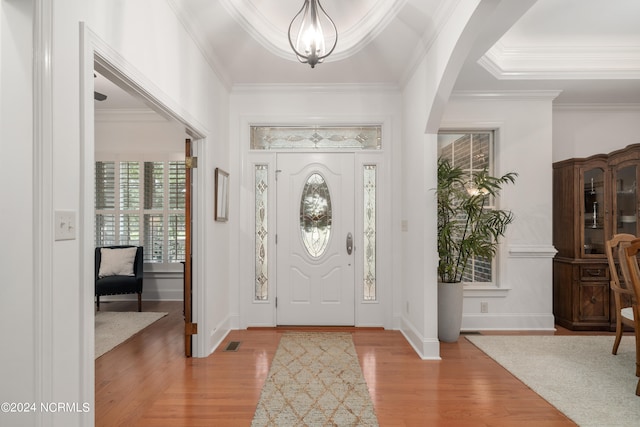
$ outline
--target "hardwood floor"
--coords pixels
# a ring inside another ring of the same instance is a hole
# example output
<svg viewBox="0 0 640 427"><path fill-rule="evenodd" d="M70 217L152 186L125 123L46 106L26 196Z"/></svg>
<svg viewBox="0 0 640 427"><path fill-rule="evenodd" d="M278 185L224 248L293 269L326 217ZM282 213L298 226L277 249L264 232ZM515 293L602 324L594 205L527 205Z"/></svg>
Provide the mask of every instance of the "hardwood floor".
<svg viewBox="0 0 640 427"><path fill-rule="evenodd" d="M96 426L250 426L261 390L283 329L252 329L231 332L221 347L206 359L186 359L183 354L182 302L143 302L143 311L167 311L171 313L95 361L96 399L95 406ZM441 345L442 361L422 361L399 331L350 329L353 334L353 339L381 426L575 426L573 422L462 337L455 343ZM101 303L101 310L131 311L136 309L135 302ZM237 352L223 352L228 341L241 341ZM564 334L573 332L560 330Z"/></svg>

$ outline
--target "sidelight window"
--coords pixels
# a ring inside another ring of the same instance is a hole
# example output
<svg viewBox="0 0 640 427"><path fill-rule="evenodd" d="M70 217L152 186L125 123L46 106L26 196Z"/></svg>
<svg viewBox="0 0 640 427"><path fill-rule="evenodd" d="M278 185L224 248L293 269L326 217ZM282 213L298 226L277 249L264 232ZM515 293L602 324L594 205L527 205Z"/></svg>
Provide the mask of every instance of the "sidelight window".
<svg viewBox="0 0 640 427"><path fill-rule="evenodd" d="M255 284L254 297L256 301L264 301L268 300L268 294L269 274L268 267L269 251L268 202L269 190L268 169L268 165L256 165L254 173L255 201Z"/></svg>
<svg viewBox="0 0 640 427"><path fill-rule="evenodd" d="M363 172L363 182L364 186L363 191L363 231L363 254L364 260L363 264L364 268L363 275L363 297L364 301L373 301L377 300L376 287L376 264L377 248L376 243L377 229L376 225L377 197L377 165L364 165Z"/></svg>

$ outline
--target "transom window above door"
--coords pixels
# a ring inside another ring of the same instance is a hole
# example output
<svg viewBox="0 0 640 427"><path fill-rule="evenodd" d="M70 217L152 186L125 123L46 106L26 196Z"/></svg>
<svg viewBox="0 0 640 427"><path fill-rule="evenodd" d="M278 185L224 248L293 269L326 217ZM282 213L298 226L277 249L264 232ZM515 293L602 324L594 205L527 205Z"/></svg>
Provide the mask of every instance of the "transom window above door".
<svg viewBox="0 0 640 427"><path fill-rule="evenodd" d="M365 126L251 126L251 143L250 148L254 150L305 149L303 150L318 149L372 150L380 150L382 146L382 125L368 125Z"/></svg>

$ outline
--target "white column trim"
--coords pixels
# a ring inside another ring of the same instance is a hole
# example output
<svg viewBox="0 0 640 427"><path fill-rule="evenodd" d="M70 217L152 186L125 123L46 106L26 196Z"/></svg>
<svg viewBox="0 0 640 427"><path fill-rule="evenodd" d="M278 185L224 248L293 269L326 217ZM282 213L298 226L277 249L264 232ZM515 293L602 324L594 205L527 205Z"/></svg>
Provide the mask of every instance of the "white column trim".
<svg viewBox="0 0 640 427"><path fill-rule="evenodd" d="M53 306L53 223L51 219L53 215L53 80L52 64L53 16L54 0L36 0L34 4L33 43L33 148L33 243L34 258L32 267L34 274L34 341L35 400L41 402L53 402L53 331L54 327ZM36 416L36 425L51 425L53 421L52 414L38 412Z"/></svg>
<svg viewBox="0 0 640 427"><path fill-rule="evenodd" d="M95 366L94 287L85 285L94 281L94 249L95 245L93 231L95 206L94 202L95 190L93 185L95 173L93 89L93 52L90 44L91 38L85 25L82 21L79 26L80 48L80 150L79 217L82 222L79 226L79 259L80 273L78 296L79 294L80 336L79 354L80 365L79 388L82 402L90 402L95 408ZM94 421L93 416L95 412L91 411L87 414L83 414L82 425L92 425Z"/></svg>

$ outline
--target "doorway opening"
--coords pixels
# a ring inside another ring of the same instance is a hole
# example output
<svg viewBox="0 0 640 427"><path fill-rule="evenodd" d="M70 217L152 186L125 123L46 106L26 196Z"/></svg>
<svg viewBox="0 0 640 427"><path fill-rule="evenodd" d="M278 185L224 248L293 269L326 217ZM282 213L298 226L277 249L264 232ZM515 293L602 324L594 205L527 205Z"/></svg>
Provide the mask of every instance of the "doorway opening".
<svg viewBox="0 0 640 427"><path fill-rule="evenodd" d="M183 304L186 324L192 325L191 269L192 225L191 209L192 196L191 161L191 142L183 124L154 103L147 100L115 70L105 65L96 57L94 64L94 135L95 173L94 178L95 202L95 228L94 239L96 247L119 245L130 245L144 248L144 265L143 296L151 300L180 300ZM185 356L192 356L192 343L190 335L185 342ZM116 296L111 300L123 299Z"/></svg>

